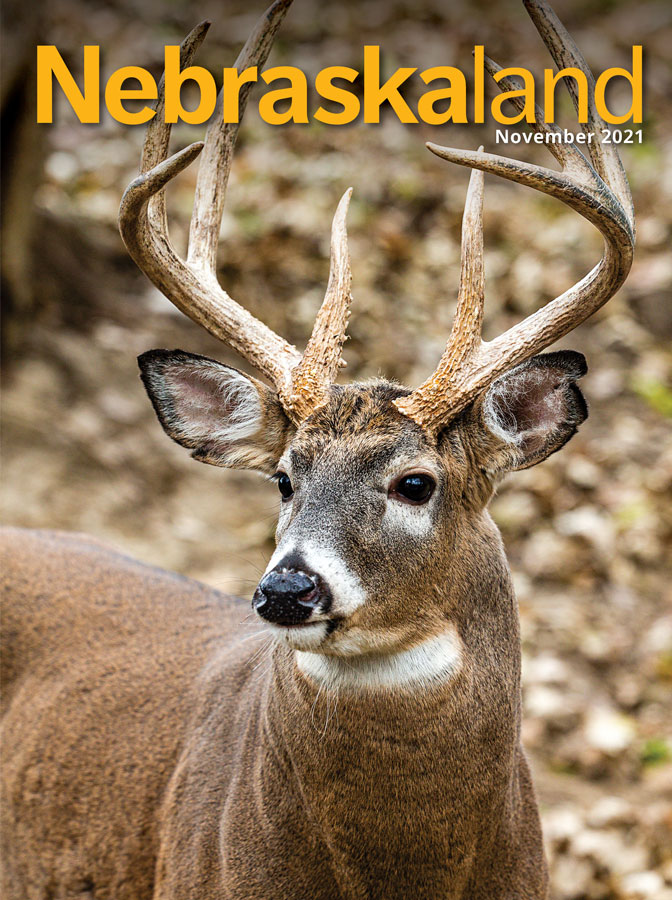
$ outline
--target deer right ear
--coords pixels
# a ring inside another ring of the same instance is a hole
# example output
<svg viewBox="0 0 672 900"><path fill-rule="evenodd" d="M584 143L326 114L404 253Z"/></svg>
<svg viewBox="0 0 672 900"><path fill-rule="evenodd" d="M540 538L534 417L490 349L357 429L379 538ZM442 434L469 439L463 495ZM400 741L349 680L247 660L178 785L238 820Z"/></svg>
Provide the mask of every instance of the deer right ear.
<svg viewBox="0 0 672 900"><path fill-rule="evenodd" d="M159 419L166 433L179 444L192 450L192 456L197 460L217 466L254 469L269 474L273 473L284 450L292 428L274 391L255 379L209 358L179 350L151 350L138 357L142 380Z"/></svg>

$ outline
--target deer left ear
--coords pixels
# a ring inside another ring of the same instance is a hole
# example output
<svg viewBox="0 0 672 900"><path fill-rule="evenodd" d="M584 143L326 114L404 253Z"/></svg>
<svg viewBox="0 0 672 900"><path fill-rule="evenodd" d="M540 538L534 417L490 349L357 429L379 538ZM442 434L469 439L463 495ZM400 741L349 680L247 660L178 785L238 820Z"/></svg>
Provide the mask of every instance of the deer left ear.
<svg viewBox="0 0 672 900"><path fill-rule="evenodd" d="M588 414L586 402L576 382L588 371L583 354L571 351L560 351L534 357L497 379L474 405L472 415L477 415L483 439L478 455L485 470L492 475L531 467L561 448L575 433Z"/></svg>

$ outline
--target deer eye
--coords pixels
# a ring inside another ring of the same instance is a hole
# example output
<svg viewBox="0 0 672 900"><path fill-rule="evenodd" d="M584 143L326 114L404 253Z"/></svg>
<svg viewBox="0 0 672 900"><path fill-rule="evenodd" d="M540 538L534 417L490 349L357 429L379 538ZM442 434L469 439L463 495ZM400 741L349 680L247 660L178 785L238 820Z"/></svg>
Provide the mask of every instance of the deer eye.
<svg viewBox="0 0 672 900"><path fill-rule="evenodd" d="M277 481L279 490L282 496L283 501L290 499L294 492L289 476L285 473L279 473L277 476Z"/></svg>
<svg viewBox="0 0 672 900"><path fill-rule="evenodd" d="M432 495L436 486L436 482L429 475L417 473L404 476L404 477L390 487L389 496L407 503L416 504L422 504L427 502Z"/></svg>

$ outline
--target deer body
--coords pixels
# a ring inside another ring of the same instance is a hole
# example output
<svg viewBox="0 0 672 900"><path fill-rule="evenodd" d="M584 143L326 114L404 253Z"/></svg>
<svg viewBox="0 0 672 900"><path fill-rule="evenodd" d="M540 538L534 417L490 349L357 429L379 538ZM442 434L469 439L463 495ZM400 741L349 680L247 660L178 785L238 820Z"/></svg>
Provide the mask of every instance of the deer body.
<svg viewBox="0 0 672 900"><path fill-rule="evenodd" d="M519 741L519 654L515 603L501 555L486 569L474 559L475 595L482 599L477 616L465 603L455 625L461 639L457 670L434 686L331 693L301 673L292 650L277 646L270 663L259 663L259 644L240 627L246 606L191 581L151 569L75 536L9 533L6 542L8 583L22 621L4 619L31 670L8 672L4 725L6 845L4 897L47 897L50 886L61 886L67 896L123 898L304 898L442 897L544 897L546 878L536 802ZM42 600L35 606L11 572L37 571ZM74 568L63 572L64 554Z"/></svg>
<svg viewBox="0 0 672 900"><path fill-rule="evenodd" d="M439 156L472 168L463 222L461 276L453 331L435 373L414 391L383 380L345 386L335 385L350 305L350 270L345 225L350 190L342 198L332 225L331 268L326 295L303 356L240 306L217 284L215 263L224 192L238 126L215 113L204 140L168 158L170 126L159 113L149 122L139 177L127 189L120 208L121 233L134 260L177 306L241 353L273 386L207 358L179 351L153 350L139 357L142 380L166 433L204 463L257 470L276 480L281 497L276 549L251 601L273 647L270 658L242 626L244 606L201 585L141 565L81 539L11 533L7 537L4 752L3 808L4 884L7 898L85 897L220 900L515 900L547 897L547 876L535 797L520 742L520 646L517 609L501 541L486 509L498 481L509 472L535 465L568 442L588 413L577 382L587 371L583 356L566 350L535 356L602 306L624 281L633 258L634 224L629 188L614 145L547 145L562 167L560 172L484 153L429 146ZM585 278L492 342L481 340L484 300L482 221L483 169L558 197L599 228L606 242L603 258ZM202 152L187 259L180 260L169 239L163 187ZM571 39L544 0L524 2L559 68L579 67L591 87L588 129L598 128L592 74ZM257 25L235 65L262 67L290 0L277 0ZM182 43L181 64L188 67L207 29L204 22ZM538 109L533 130L554 132ZM502 90L515 91L515 82L496 76ZM240 119L251 86L240 88Z"/></svg>

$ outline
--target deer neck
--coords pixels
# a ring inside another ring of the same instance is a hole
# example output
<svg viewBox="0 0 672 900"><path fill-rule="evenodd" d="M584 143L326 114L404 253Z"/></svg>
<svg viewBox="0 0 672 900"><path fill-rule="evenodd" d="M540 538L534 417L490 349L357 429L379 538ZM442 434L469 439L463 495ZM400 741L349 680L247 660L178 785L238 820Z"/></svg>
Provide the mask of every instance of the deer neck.
<svg viewBox="0 0 672 900"><path fill-rule="evenodd" d="M432 883L433 896L460 897L459 886L467 884L480 852L494 840L516 791L516 758L519 736L519 645L516 610L506 569L496 565L485 578L490 587L440 634L405 652L376 660L359 660L349 669L325 657L308 658L284 647L276 648L264 712L264 740L273 745L276 768L263 770L261 778L283 779L322 836L342 897L365 897L377 879L389 880L389 873L374 868L399 860L398 896L418 883ZM412 676L413 665L420 666L421 677Z"/></svg>
<svg viewBox="0 0 672 900"><path fill-rule="evenodd" d="M454 555L460 565L444 579L439 604L441 625L430 635L411 647L390 653L342 657L277 647L274 653L269 696L284 740L303 746L316 745L319 757L323 757L326 742L342 743L341 753L360 755L368 738L375 744L396 728L394 742L400 757L404 755L407 736L415 748L418 733L432 733L432 752L462 740L472 725L487 716L512 722L516 743L519 723L520 653L518 610L499 533L487 514L471 530L463 527L461 544ZM349 731L349 720L358 728Z"/></svg>

